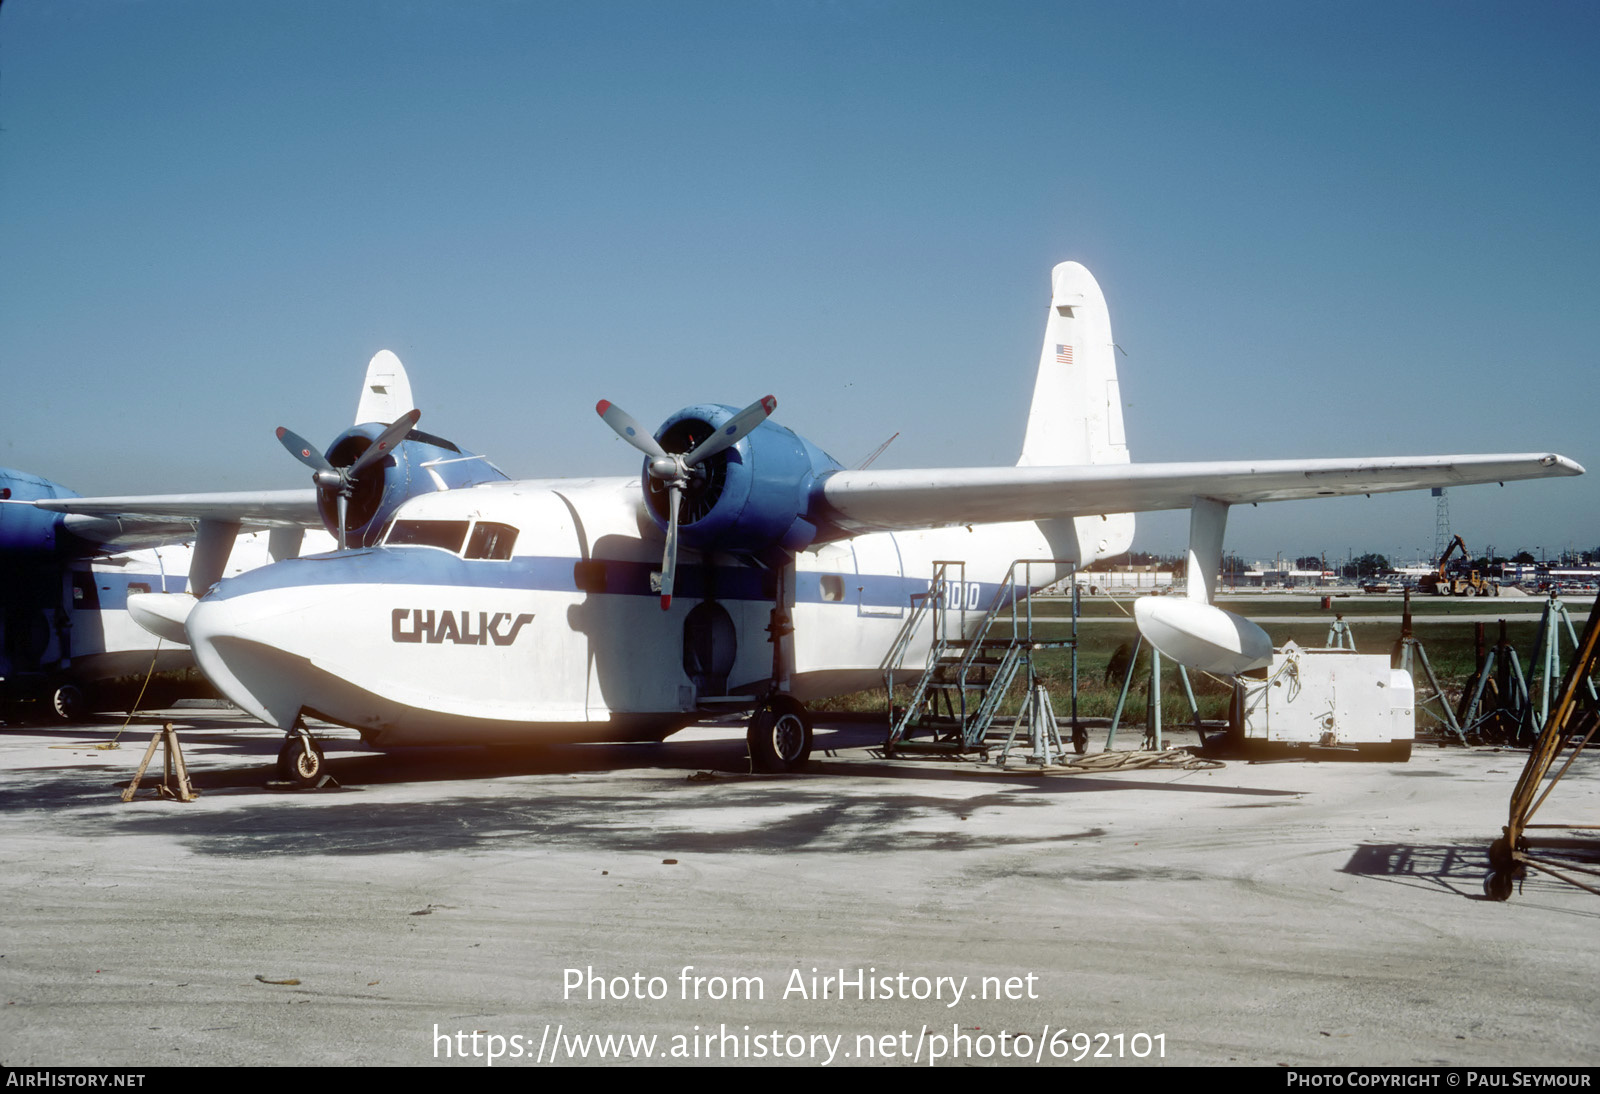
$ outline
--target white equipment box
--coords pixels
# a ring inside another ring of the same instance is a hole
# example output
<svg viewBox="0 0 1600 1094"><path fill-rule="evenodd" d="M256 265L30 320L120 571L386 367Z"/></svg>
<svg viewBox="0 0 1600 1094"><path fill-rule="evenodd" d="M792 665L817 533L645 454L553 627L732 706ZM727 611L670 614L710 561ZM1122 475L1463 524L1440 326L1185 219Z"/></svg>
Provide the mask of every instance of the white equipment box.
<svg viewBox="0 0 1600 1094"><path fill-rule="evenodd" d="M1291 641L1274 653L1266 680L1236 679L1234 729L1245 741L1352 748L1380 757L1398 760L1408 760L1415 732L1414 685L1408 673L1391 668L1388 655L1359 654L1345 649L1303 649Z"/></svg>

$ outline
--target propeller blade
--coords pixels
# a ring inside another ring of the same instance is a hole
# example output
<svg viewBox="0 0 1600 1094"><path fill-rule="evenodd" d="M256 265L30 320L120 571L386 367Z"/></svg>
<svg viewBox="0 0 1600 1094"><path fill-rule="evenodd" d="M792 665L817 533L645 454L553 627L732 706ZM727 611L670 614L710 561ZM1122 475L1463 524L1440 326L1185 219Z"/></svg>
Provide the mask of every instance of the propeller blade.
<svg viewBox="0 0 1600 1094"><path fill-rule="evenodd" d="M692 467L735 444L769 416L776 408L776 398L769 395L742 410L687 455L683 461L685 467Z"/></svg>
<svg viewBox="0 0 1600 1094"><path fill-rule="evenodd" d="M346 538L347 516L349 497L347 490L341 489L337 495L336 502L338 529L338 548L341 552L346 549L347 542Z"/></svg>
<svg viewBox="0 0 1600 1094"><path fill-rule="evenodd" d="M619 407L607 400L601 399L596 406L596 411L602 418L620 437L652 459L668 456L650 432L646 430L634 419Z"/></svg>
<svg viewBox="0 0 1600 1094"><path fill-rule="evenodd" d="M677 551L679 507L681 502L682 488L674 483L669 489L669 515L661 578L661 606L664 611L669 609L673 590Z"/></svg>
<svg viewBox="0 0 1600 1094"><path fill-rule="evenodd" d="M276 431L276 436L287 450L298 460L317 472L326 472L334 470L321 451L300 436L285 428L279 427Z"/></svg>
<svg viewBox="0 0 1600 1094"><path fill-rule="evenodd" d="M421 410L413 409L388 426L372 444L345 471L346 477L354 479L360 471L387 455L393 448L416 424L420 418Z"/></svg>

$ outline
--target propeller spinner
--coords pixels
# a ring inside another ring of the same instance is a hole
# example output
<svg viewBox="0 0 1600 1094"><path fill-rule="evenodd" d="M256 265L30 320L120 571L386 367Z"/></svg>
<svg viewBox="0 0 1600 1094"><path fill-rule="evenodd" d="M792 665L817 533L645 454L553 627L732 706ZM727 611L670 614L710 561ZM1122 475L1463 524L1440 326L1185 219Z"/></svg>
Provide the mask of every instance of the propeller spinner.
<svg viewBox="0 0 1600 1094"><path fill-rule="evenodd" d="M742 410L686 454L669 453L631 416L608 400L600 400L596 406L597 413L619 436L648 457L647 469L651 478L661 483L668 492L668 519L661 577L661 608L666 611L670 606L676 565L680 512L684 494L694 480L705 475L698 465L735 444L768 417L776 408L776 398L769 395Z"/></svg>
<svg viewBox="0 0 1600 1094"><path fill-rule="evenodd" d="M413 409L388 426L356 460L347 466L337 467L330 463L323 454L303 438L284 427L277 428L276 435L285 448L298 460L313 470L313 482L318 487L337 491L336 498L339 550L345 549L348 506L361 472L390 453L395 445L413 429L420 418L421 410Z"/></svg>

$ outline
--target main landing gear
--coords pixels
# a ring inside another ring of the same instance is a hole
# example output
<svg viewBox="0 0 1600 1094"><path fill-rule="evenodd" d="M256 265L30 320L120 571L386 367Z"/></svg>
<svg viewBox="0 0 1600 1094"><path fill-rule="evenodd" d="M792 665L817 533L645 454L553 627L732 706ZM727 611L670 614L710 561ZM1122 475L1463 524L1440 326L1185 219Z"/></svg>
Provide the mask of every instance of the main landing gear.
<svg viewBox="0 0 1600 1094"><path fill-rule="evenodd" d="M803 704L785 694L777 693L765 698L752 714L747 735L750 758L754 770L766 773L787 773L802 770L808 761L812 747L812 727L810 715Z"/></svg>
<svg viewBox="0 0 1600 1094"><path fill-rule="evenodd" d="M298 724L289 733L280 750L277 763L277 773L280 781L291 784L298 788L310 788L318 785L325 776L325 759L322 749L303 725Z"/></svg>
<svg viewBox="0 0 1600 1094"><path fill-rule="evenodd" d="M75 722L87 712L88 704L86 696L80 688L72 684L61 684L52 691L50 698L50 709L56 720L63 722Z"/></svg>

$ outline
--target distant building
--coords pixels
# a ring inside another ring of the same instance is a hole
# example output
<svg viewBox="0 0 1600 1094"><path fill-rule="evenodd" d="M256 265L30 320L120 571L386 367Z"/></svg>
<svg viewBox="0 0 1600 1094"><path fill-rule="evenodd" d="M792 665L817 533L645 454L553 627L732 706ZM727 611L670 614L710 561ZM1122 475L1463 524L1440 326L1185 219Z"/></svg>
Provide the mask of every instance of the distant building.
<svg viewBox="0 0 1600 1094"><path fill-rule="evenodd" d="M1169 570L1160 570L1157 564L1116 566L1111 568L1077 572L1073 579L1086 593L1151 591L1169 589L1174 585L1175 575ZM1066 581L1051 588L1046 592L1066 592Z"/></svg>

